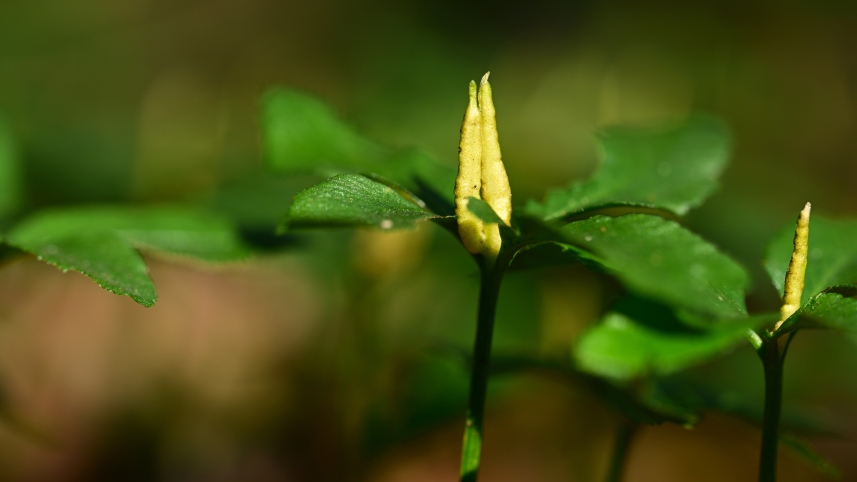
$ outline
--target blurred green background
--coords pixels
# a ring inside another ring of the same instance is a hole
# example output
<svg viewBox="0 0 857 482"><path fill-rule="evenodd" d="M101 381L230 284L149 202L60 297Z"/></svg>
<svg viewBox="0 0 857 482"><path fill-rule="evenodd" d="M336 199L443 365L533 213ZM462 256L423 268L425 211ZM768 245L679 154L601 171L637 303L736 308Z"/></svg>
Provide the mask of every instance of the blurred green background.
<svg viewBox="0 0 857 482"><path fill-rule="evenodd" d="M362 132L388 144L421 146L454 166L467 83L490 69L505 160L516 201L541 197L546 189L589 175L598 160L593 134L600 126L681 118L696 110L720 115L734 130L734 157L717 194L687 217L686 224L752 269L755 284L747 304L753 313L777 309L778 296L760 267L765 243L810 200L815 215L857 217L857 4L846 1L648 1L416 2L319 0L314 2L149 0L8 0L0 3L0 115L14 142L25 197L19 215L47 206L71 204L197 202L229 215L267 253L244 265L213 268L152 259L152 272L162 300L150 310L104 292L89 280L23 258L0 269L0 378L8 407L0 432L0 480L405 481L455 480L467 381L463 354L473 341L477 269L447 234L433 226L396 234L336 232L273 238L273 225L294 193L317 178L276 179L261 174L259 110L261 93L275 85L293 86L323 98ZM615 419L586 392L559 378L528 373L496 377L488 404L483 480L597 481L605 469ZM612 284L581 267L512 274L503 286L495 351L565 357L576 334L598 318ZM845 480L857 480L857 356L849 339L822 333L805 333L795 341L786 370L786 411L810 414L839 435L812 438L819 451L842 467ZM632 451L627 481L754 480L759 434L750 425L714 414L692 431L672 426L645 428ZM686 374L733 396L761 406L761 368L748 348ZM780 474L783 481L821 478L801 460L784 451Z"/></svg>

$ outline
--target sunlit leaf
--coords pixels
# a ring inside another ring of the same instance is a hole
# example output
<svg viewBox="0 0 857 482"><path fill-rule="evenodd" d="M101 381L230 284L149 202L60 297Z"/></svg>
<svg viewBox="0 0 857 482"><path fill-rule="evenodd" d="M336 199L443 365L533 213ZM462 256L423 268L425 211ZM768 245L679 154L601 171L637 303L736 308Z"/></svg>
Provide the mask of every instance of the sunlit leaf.
<svg viewBox="0 0 857 482"><path fill-rule="evenodd" d="M696 316L704 316L720 319L734 318L745 316L744 290L750 278L741 266L707 242L674 222L655 216L640 214L633 214L617 217L595 216L587 220L571 223L560 230L567 241L594 253L593 260L598 260L611 273L622 281L631 291L660 301Z"/></svg>
<svg viewBox="0 0 857 482"><path fill-rule="evenodd" d="M243 259L247 254L228 224L216 217L196 211L174 208L145 208L93 207L43 211L23 221L10 232L6 240L11 245L63 270L75 270L91 278L108 291L130 297L144 306L152 306L157 298L154 287L138 249L145 249L208 261L225 261Z"/></svg>
<svg viewBox="0 0 857 482"><path fill-rule="evenodd" d="M314 97L289 89L278 89L268 93L263 100L263 115L262 124L264 153L268 166L279 172L302 173L314 173L330 176L342 173L374 173L401 184L424 200L429 208L441 215L453 214L452 195L455 173L451 166L442 165L421 149L399 149L386 146L371 140L357 133L348 125L328 106Z"/></svg>
<svg viewBox="0 0 857 482"><path fill-rule="evenodd" d="M332 227L372 227L384 229L412 228L416 222L439 217L407 199L390 187L361 175L342 174L304 190L297 194L288 212L285 225L289 228Z"/></svg>
<svg viewBox="0 0 857 482"><path fill-rule="evenodd" d="M602 153L601 167L591 179L573 184L569 188L550 190L542 204L532 202L526 206L527 212L548 220L559 219L571 214L599 206L631 205L663 208L681 215L698 205L716 189L718 179L730 155L730 136L724 124L717 119L704 116L695 116L681 124L650 128L614 127L604 131L597 137Z"/></svg>
<svg viewBox="0 0 857 482"><path fill-rule="evenodd" d="M13 233L12 241L17 247L34 255L40 260L53 265L64 271L73 270L90 277L106 290L115 294L128 296L141 305L149 307L156 303L157 297L154 284L149 277L147 267L140 253L128 242L115 232L103 232L90 234L63 233L60 237L31 238Z"/></svg>
<svg viewBox="0 0 857 482"><path fill-rule="evenodd" d="M629 379L652 375L666 375L719 355L745 341L748 330L768 321L769 317L748 319L720 324L708 331L663 331L641 324L622 314L610 312L602 322L585 332L580 338L574 350L575 359L582 370L602 376L619 379Z"/></svg>

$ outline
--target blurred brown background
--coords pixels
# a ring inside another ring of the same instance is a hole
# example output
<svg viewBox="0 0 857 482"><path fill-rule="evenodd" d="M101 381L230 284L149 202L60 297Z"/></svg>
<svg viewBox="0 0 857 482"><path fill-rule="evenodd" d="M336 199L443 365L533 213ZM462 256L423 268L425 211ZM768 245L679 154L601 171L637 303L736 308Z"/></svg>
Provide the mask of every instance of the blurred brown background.
<svg viewBox="0 0 857 482"><path fill-rule="evenodd" d="M284 212L289 196L313 179L270 181L283 202L241 207L241 183L259 172L259 96L272 85L290 85L323 97L364 133L393 145L420 145L453 165L468 82L491 70L505 159L516 200L540 197L546 188L586 176L598 161L592 135L600 125L664 120L701 110L724 117L734 131L734 157L717 194L688 217L687 224L748 266L756 279L748 304L755 311L775 309L778 297L759 265L766 241L809 200L816 215L857 217L857 4L849 1L650 1L416 2L319 0L314 2L149 0L7 0L0 3L0 114L12 130L23 165L27 210L72 203L191 201L223 206L243 222L264 228ZM470 348L476 289L475 267L441 230L427 225L418 231L389 235L369 232L313 234L244 265L214 268L152 258L152 273L162 299L150 310L102 291L90 280L23 258L0 269L0 387L9 407L0 428L0 479L18 481L322 481L351 480L392 481L455 480L467 381L464 365L443 353L449 347ZM605 469L615 418L588 394L558 378L523 374L498 378L490 393L482 481L596 481ZM576 334L599 316L602 282L582 268L565 268L511 276L505 283L495 350L565 356ZM795 341L786 370L786 408L818 418L842 436L811 438L820 452L841 466L844 480L857 480L857 356L851 342L838 335L808 332ZM714 414L692 431L673 426L645 428L635 442L626 481L754 481L759 435L749 424ZM748 348L693 372L760 405L761 369ZM803 460L783 450L781 481L822 480Z"/></svg>

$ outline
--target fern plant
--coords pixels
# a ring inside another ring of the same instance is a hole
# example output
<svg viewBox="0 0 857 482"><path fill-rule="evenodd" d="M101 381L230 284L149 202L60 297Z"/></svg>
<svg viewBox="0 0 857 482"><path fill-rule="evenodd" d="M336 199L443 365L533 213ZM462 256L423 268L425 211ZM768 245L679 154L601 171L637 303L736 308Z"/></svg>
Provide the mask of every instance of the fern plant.
<svg viewBox="0 0 857 482"><path fill-rule="evenodd" d="M778 446L784 441L829 473L835 471L799 440L779 434L783 367L787 347L799 330L817 328L852 331L857 327L857 226L852 222L834 222L815 216L810 227L808 206L800 217L796 237L790 227L772 241L764 262L775 286L785 293L782 312L749 314L744 299L750 278L743 266L682 225L679 219L713 192L730 155L730 135L722 121L704 114L653 127L608 127L597 134L602 165L591 178L550 190L542 201L515 199L502 160L491 88L487 74L478 85L472 81L461 136L458 172L420 149L391 147L359 135L318 99L290 89L276 89L265 95L262 121L264 157L269 168L280 173L312 173L329 178L298 193L285 211L281 233L316 228L363 228L384 231L411 229L426 222L439 226L460 243L480 273L473 349L467 357L471 371L469 399L466 409L460 476L462 482L478 479L483 442L491 440L490 427L482 427L489 376L496 371L528 369L558 371L577 387L589 389L617 413L617 436L606 480L620 481L638 424L676 423L691 426L704 410L720 410L757 421L763 430L759 481L775 481ZM205 209L175 206L140 207L106 206L53 209L23 213L18 169L11 136L0 127L0 224L4 257L26 252L63 270L79 271L110 291L149 307L158 299L140 249L215 262L245 258L250 252L227 217ZM549 360L533 355L492 355L494 321L505 275L511 271L572 263L581 264L619 282L623 294L606 306L601 321L580 335L565 360ZM757 350L765 371L765 400L762 418L740 413L719 404L711 394L668 376L748 343Z"/></svg>
<svg viewBox="0 0 857 482"><path fill-rule="evenodd" d="M479 87L490 92L485 100L473 82L462 131L457 185L452 181L456 175L422 151L387 147L360 136L319 101L289 89L272 90L265 99L263 120L265 153L270 167L281 172L313 172L333 176L297 194L284 219L283 230L328 227L356 227L383 230L409 229L426 220L448 230L471 255L481 274L470 392L462 454L461 481L475 481L479 472L486 387L490 369L493 320L503 277L506 271L567 263L580 263L620 280L628 295L609 309L601 323L588 330L573 348L572 362L560 367L600 393L627 421L619 424L615 455L607 479L618 480L636 422L693 424L701 409L719 408L669 395L660 382L662 377L719 355L742 343L751 342L759 351L769 376L763 428L765 435L759 480L773 480L778 435L782 349L775 358L768 351L776 340L798 328L822 325L848 329L856 318L847 287L825 289L831 285L856 281L857 273L844 270L832 278L814 282L811 289L820 293L778 324L777 314L748 314L743 298L750 279L745 269L708 242L687 230L676 219L711 195L730 154L730 137L721 120L699 114L679 123L644 128L618 127L604 129L597 137L602 152L601 167L592 178L550 191L543 201L516 202L509 214L484 187L493 182L502 186L505 174L485 176L485 166L501 161L499 147L485 142L486 135L496 140L496 123L484 121L491 91L486 76ZM783 260L789 261L782 239L775 241L768 264L776 284L782 288ZM515 362L519 365L546 365L534 359ZM803 453L812 454L803 444L792 442Z"/></svg>

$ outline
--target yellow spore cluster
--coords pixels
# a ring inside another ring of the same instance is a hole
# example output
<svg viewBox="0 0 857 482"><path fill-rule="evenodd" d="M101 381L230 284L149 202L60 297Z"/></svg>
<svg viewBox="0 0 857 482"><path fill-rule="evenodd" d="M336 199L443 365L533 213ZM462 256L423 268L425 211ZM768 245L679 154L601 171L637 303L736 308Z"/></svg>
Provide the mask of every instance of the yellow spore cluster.
<svg viewBox="0 0 857 482"><path fill-rule="evenodd" d="M779 322L775 326L775 331L787 319L800 308L801 301L805 278L808 252L809 224L811 205L808 201L798 217L794 240L794 248L787 272L784 285L783 305L781 307L781 314Z"/></svg>
<svg viewBox="0 0 857 482"><path fill-rule="evenodd" d="M489 73L485 73L477 90L476 82L471 81L469 87L469 101L462 126L459 148L459 168L454 191L459 234L468 251L475 254L482 254L490 259L496 258L502 243L498 225L494 223L485 223L468 210L467 204L470 197L484 200L506 224L511 224L511 191L507 175L502 160L496 124L496 112L494 107L491 87L488 81Z"/></svg>

